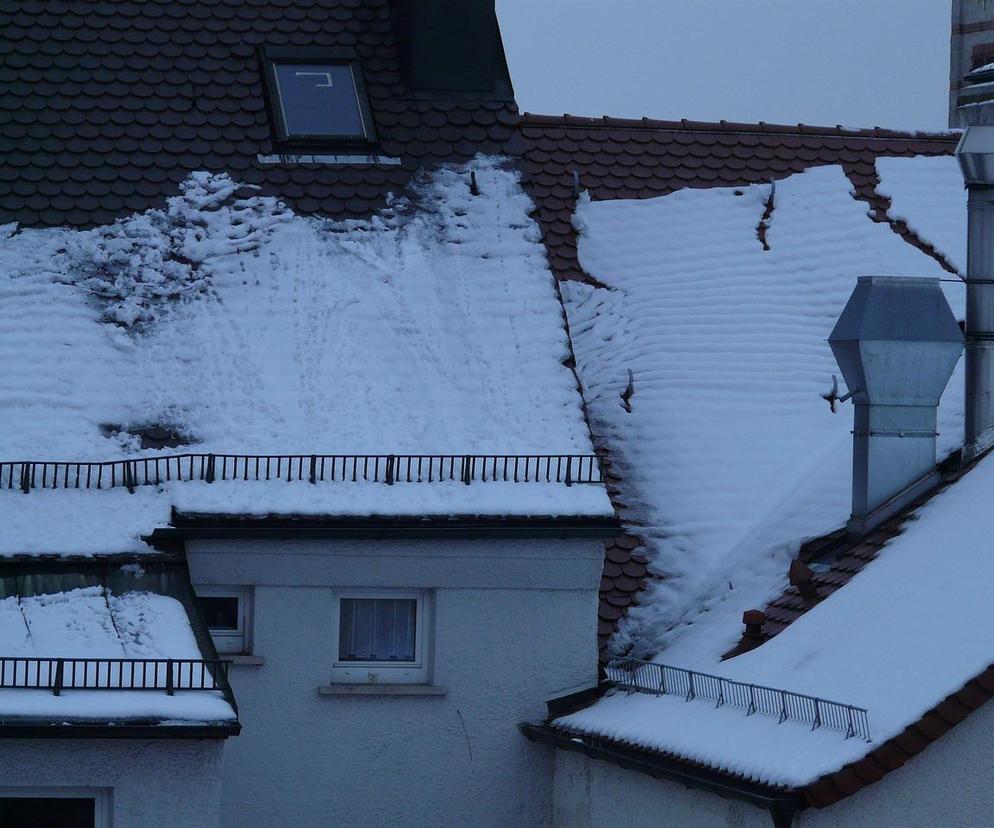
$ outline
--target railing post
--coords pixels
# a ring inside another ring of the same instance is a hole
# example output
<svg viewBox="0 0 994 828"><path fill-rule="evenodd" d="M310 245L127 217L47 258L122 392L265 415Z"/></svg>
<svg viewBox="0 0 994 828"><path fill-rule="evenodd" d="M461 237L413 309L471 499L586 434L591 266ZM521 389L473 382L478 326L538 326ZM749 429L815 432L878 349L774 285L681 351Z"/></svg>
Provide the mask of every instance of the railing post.
<svg viewBox="0 0 994 828"><path fill-rule="evenodd" d="M814 700L815 711L815 715L812 730L817 729L821 724L820 710L819 703L820 699L816 698Z"/></svg>
<svg viewBox="0 0 994 828"><path fill-rule="evenodd" d="M572 486L572 457L571 455L567 457L565 480L565 484L568 488Z"/></svg>
<svg viewBox="0 0 994 828"><path fill-rule="evenodd" d="M462 459L462 472L461 476L462 482L466 485L470 485L471 481L471 461L470 456L464 455Z"/></svg>
<svg viewBox="0 0 994 828"><path fill-rule="evenodd" d="M317 460L316 455L311 455L310 458L309 481L312 485L316 483L316 476Z"/></svg>
<svg viewBox="0 0 994 828"><path fill-rule="evenodd" d="M133 494L135 490L135 480L134 469L130 461L124 461L123 468L124 483L128 491Z"/></svg>
<svg viewBox="0 0 994 828"><path fill-rule="evenodd" d="M55 679L53 687L53 695L58 696L60 695L63 685L64 677L64 660L60 657L56 662L56 668Z"/></svg>
<svg viewBox="0 0 994 828"><path fill-rule="evenodd" d="M783 723L787 718L787 714L786 695L784 690L780 690L781 704L781 712L778 724L779 723Z"/></svg>
<svg viewBox="0 0 994 828"><path fill-rule="evenodd" d="M31 476L31 465L27 463L22 463L21 470L21 491L26 494L30 492Z"/></svg>
<svg viewBox="0 0 994 828"><path fill-rule="evenodd" d="M215 480L215 454L208 454L207 458L206 479L205 477L207 483L213 483Z"/></svg>
<svg viewBox="0 0 994 828"><path fill-rule="evenodd" d="M686 698L687 702L695 698L694 677L693 671L687 671L688 679L688 692Z"/></svg>
<svg viewBox="0 0 994 828"><path fill-rule="evenodd" d="M754 695L755 686L753 684L749 684L749 705L747 711L747 716L751 715L756 712L756 707Z"/></svg>
<svg viewBox="0 0 994 828"><path fill-rule="evenodd" d="M166 687L167 695L171 696L174 695L173 668L173 660L169 659L167 662Z"/></svg>
<svg viewBox="0 0 994 828"><path fill-rule="evenodd" d="M396 460L395 455L387 455L386 462L385 479L386 485L393 485L395 472L395 462Z"/></svg>

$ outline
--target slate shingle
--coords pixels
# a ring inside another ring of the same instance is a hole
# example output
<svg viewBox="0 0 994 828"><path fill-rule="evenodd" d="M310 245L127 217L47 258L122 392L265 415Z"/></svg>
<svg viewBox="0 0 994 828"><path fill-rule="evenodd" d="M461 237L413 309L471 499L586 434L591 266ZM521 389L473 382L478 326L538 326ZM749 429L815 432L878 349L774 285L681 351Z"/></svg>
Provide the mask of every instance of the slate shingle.
<svg viewBox="0 0 994 828"><path fill-rule="evenodd" d="M466 160L478 152L516 154L518 113L514 102L412 98L401 85L400 59L386 0L146 0L139 2L47 3L9 4L0 10L0 123L6 145L0 147L0 222L16 220L26 225L90 225L106 223L130 211L161 205L188 173L199 169L222 170L262 187L264 193L282 196L297 210L338 217L366 215L382 206L388 193L402 191L416 168L445 160ZM259 165L257 155L275 153L263 91L257 47L287 45L355 49L359 53L379 142L377 147L336 148L334 154L373 152L402 159L401 167L362 167L358 180L349 167L289 168ZM283 189L291 181L297 185L292 195Z"/></svg>

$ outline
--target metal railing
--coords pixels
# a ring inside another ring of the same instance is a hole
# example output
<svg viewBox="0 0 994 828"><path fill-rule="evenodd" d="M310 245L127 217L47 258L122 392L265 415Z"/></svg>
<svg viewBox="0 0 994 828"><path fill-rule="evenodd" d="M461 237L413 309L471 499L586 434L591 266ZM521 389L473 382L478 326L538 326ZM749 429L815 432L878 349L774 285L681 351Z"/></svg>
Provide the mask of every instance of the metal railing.
<svg viewBox="0 0 994 828"><path fill-rule="evenodd" d="M459 481L468 485L473 482L553 482L566 484L603 482L600 467L595 455L421 455L399 454L349 455L258 455L190 453L98 462L32 461L0 461L0 489L20 489L24 494L33 489L106 489L122 487L132 492L139 486L160 484L175 481L247 481L280 480L287 482L304 481L314 484L326 481L396 483Z"/></svg>
<svg viewBox="0 0 994 828"><path fill-rule="evenodd" d="M855 706L775 688L735 681L726 678L662 664L629 658L616 658L606 666L607 677L618 687L630 692L683 697L687 701L702 699L715 702L716 707L727 705L744 709L747 715L759 713L778 717L778 724L788 720L810 724L812 730L825 727L844 732L847 739L855 736L870 741L867 710Z"/></svg>
<svg viewBox="0 0 994 828"><path fill-rule="evenodd" d="M228 662L220 660L175 659L50 658L40 657L0 657L0 689L36 689L51 690L56 697L64 690L161 690L172 696L176 691L227 690L227 674Z"/></svg>

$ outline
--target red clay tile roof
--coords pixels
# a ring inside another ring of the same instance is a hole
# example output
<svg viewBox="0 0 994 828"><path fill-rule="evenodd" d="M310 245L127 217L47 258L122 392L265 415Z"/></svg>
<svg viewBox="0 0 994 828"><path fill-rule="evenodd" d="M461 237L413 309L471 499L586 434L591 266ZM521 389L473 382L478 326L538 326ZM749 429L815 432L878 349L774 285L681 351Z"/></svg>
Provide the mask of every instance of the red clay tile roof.
<svg viewBox="0 0 994 828"><path fill-rule="evenodd" d="M572 218L578 192L585 190L595 200L652 198L690 187L740 186L783 178L816 165L840 164L853 184L856 197L866 202L874 220L887 223L906 240L935 258L952 273L956 270L903 224L888 217L889 199L876 192L879 181L874 162L880 156L946 155L953 153L958 135L910 133L879 129L849 130L840 127L625 119L524 114L522 120L524 184L535 203L553 272L558 279L594 282L580 267ZM601 586L598 634L601 658L606 659L606 643L651 576L636 532L608 544ZM846 565L854 572L866 561L856 552ZM610 465L604 444L597 448L606 467ZM617 504L618 488L609 486ZM787 605L796 598L785 599L784 612L789 612Z"/></svg>
<svg viewBox="0 0 994 828"><path fill-rule="evenodd" d="M740 642L726 657L731 657L752 649L773 637L844 585L874 559L889 540L896 536L913 513L937 493L958 480L972 468L980 458L964 466L947 470L939 486L918 498L901 513L885 523L864 538L854 541L848 541L844 529L804 543L797 560L811 562L821 558L835 557L828 572L812 574L811 582L815 589L806 596L793 584L766 606L762 642L748 641L745 635ZM994 663L982 673L948 696L898 735L878 746L864 757L833 773L827 774L801 790L808 802L816 807L826 807L875 782L919 753L994 696Z"/></svg>
<svg viewBox="0 0 994 828"><path fill-rule="evenodd" d="M594 200L652 198L690 187L740 186L783 178L813 166L840 164L853 184L858 198L867 201L879 221L889 202L876 192L877 176L873 161L879 156L951 155L958 137L952 134L907 133L881 129L861 130L800 125L749 124L720 121L716 123L536 115L527 113L522 116L521 133L524 140L525 185L535 201L553 270L558 278L590 281L577 262L576 239L571 220L578 191L586 190Z"/></svg>

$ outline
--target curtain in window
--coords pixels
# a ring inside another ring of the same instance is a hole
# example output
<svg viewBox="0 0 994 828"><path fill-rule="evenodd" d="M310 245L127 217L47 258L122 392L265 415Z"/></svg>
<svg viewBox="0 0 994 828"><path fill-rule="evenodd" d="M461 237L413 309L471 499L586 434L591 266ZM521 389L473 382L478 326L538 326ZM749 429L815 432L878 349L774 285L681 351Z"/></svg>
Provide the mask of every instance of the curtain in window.
<svg viewBox="0 0 994 828"><path fill-rule="evenodd" d="M411 662L415 661L417 599L343 598L340 603L339 658L343 661L402 661Z"/></svg>

